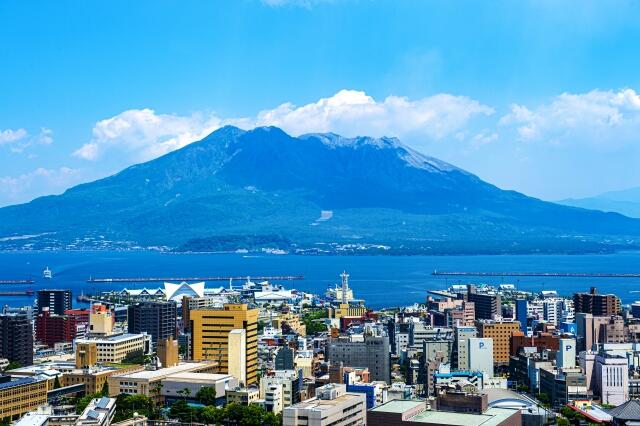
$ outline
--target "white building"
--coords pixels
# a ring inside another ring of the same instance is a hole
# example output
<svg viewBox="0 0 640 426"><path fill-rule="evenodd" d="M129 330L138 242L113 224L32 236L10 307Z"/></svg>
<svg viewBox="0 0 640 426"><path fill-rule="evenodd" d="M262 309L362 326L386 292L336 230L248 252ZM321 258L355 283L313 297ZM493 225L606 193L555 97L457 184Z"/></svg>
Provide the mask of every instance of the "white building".
<svg viewBox="0 0 640 426"><path fill-rule="evenodd" d="M604 354L598 354L595 358L595 390L600 396L603 404L620 405L629 400L628 360L622 356L615 356Z"/></svg>
<svg viewBox="0 0 640 426"><path fill-rule="evenodd" d="M266 399L266 394L272 385L282 385L282 393L283 407L289 406L296 402L295 400L299 394L298 386L299 382L298 372L295 370L275 370L272 375L264 376L260 379L260 395L261 399Z"/></svg>
<svg viewBox="0 0 640 426"><path fill-rule="evenodd" d="M487 377L494 377L494 371L493 340L492 338L468 338L468 355L469 359L468 363L470 371L481 371Z"/></svg>
<svg viewBox="0 0 640 426"><path fill-rule="evenodd" d="M175 301L179 304L184 296L191 297L204 297L205 293L205 283L203 282L194 283L190 284L184 281L178 284L167 282L164 283L164 294L167 301Z"/></svg>
<svg viewBox="0 0 640 426"><path fill-rule="evenodd" d="M134 354L145 355L151 353L151 336L145 333L139 334L130 334L126 333L124 334L107 336L103 337L97 337L77 339L73 342L77 345L81 343L95 343L97 350L97 362L102 363L120 363L130 355L136 355Z"/></svg>
<svg viewBox="0 0 640 426"><path fill-rule="evenodd" d="M574 368L576 365L576 343L575 339L561 338L559 341L559 348L556 354L556 364L558 369L567 368Z"/></svg>
<svg viewBox="0 0 640 426"><path fill-rule="evenodd" d="M283 413L283 426L330 426L366 425L366 408L365 395L357 393L347 393L345 385L329 384L316 389L316 397L304 401L289 407L284 408Z"/></svg>

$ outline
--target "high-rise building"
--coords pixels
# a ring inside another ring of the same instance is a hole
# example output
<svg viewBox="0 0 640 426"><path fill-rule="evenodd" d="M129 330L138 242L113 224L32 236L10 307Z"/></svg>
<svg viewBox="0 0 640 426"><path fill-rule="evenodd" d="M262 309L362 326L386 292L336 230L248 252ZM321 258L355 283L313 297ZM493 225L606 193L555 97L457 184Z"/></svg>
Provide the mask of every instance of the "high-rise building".
<svg viewBox="0 0 640 426"><path fill-rule="evenodd" d="M294 349L284 346L279 349L276 355L275 360L275 370L289 370L294 369Z"/></svg>
<svg viewBox="0 0 640 426"><path fill-rule="evenodd" d="M515 304L515 317L518 322L520 322L520 327L524 334L527 335L528 323L528 303L527 299L516 299Z"/></svg>
<svg viewBox="0 0 640 426"><path fill-rule="evenodd" d="M51 315L47 307L36 318L36 340L49 347L53 347L56 343L71 342L76 338L77 331L76 326L76 318L72 316L62 315Z"/></svg>
<svg viewBox="0 0 640 426"><path fill-rule="evenodd" d="M571 368L575 368L576 364L576 343L575 339L563 338L559 340L559 347L556 353L556 365L558 369Z"/></svg>
<svg viewBox="0 0 640 426"><path fill-rule="evenodd" d="M477 337L477 329L474 327L454 327L454 334L453 357L452 363L455 368L459 370L465 370L469 369L468 339Z"/></svg>
<svg viewBox="0 0 640 426"><path fill-rule="evenodd" d="M176 302L172 301L164 302L146 301L130 305L128 309L128 332L132 334L146 333L150 335L154 344L160 339L166 339L170 337L177 338L177 309Z"/></svg>
<svg viewBox="0 0 640 426"><path fill-rule="evenodd" d="M104 336L109 336L113 334L113 328L115 319L112 311L105 306L100 304L92 305L91 313L89 315L89 332L91 335Z"/></svg>
<svg viewBox="0 0 640 426"><path fill-rule="evenodd" d="M588 313L597 316L607 316L619 314L621 310L620 298L613 294L598 294L595 287L592 286L589 293L576 293L573 297L575 313Z"/></svg>
<svg viewBox="0 0 640 426"><path fill-rule="evenodd" d="M487 377L493 377L494 373L494 341L490 338L470 338L466 341L468 342L469 366L469 370L482 372Z"/></svg>
<svg viewBox="0 0 640 426"><path fill-rule="evenodd" d="M64 315L66 310L72 309L72 294L71 290L55 289L43 289L37 291L37 297L38 313L42 313L45 308L49 308L50 314Z"/></svg>
<svg viewBox="0 0 640 426"><path fill-rule="evenodd" d="M234 329L229 332L228 337L228 374L236 377L241 384L245 384L247 379L247 341L246 337L247 333L245 329Z"/></svg>
<svg viewBox="0 0 640 426"><path fill-rule="evenodd" d="M191 339L192 359L197 360L209 360L218 361L220 365L220 372L229 374L230 360L230 335L233 330L244 329L245 333L246 356L245 360L246 372L246 385L257 384L257 337L258 309L249 309L247 304L226 304L220 309L191 310L190 317L192 334Z"/></svg>
<svg viewBox="0 0 640 426"><path fill-rule="evenodd" d="M598 344L607 343L623 343L625 340L625 328L623 318L616 315L608 316L597 316L586 313L576 313L577 343L577 351L592 350L596 349Z"/></svg>
<svg viewBox="0 0 640 426"><path fill-rule="evenodd" d="M390 369L389 336L358 336L354 335L343 337L333 338L328 342L326 351L328 359L332 365L341 363L345 366L354 367L368 367L372 380L390 382Z"/></svg>
<svg viewBox="0 0 640 426"><path fill-rule="evenodd" d="M496 293L481 293L477 292L476 287L472 285L468 285L467 289L467 300L474 303L475 313L476 319L493 319L498 316L501 316L501 296Z"/></svg>
<svg viewBox="0 0 640 426"><path fill-rule="evenodd" d="M510 346L512 333L515 331L520 331L520 323L517 321L506 321L479 321L479 325L478 325L480 337L493 339L494 362L497 364L508 364L510 355Z"/></svg>
<svg viewBox="0 0 640 426"><path fill-rule="evenodd" d="M0 315L0 357L8 359L11 362L16 362L23 366L29 366L33 364L33 329L32 324L26 315L15 314Z"/></svg>

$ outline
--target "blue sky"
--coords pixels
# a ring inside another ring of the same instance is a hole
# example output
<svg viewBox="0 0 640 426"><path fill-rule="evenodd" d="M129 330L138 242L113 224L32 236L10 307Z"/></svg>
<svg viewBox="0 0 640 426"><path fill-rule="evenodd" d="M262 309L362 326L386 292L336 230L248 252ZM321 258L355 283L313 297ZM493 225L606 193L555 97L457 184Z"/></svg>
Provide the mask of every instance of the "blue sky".
<svg viewBox="0 0 640 426"><path fill-rule="evenodd" d="M275 124L294 134L316 131L397 136L420 151L458 165L499 186L551 200L583 196L640 185L640 42L640 5L623 1L495 1L489 2L341 0L127 1L96 2L0 0L0 205L26 201L42 194L59 193L69 186L109 174L135 162L147 160L184 145L227 122L245 127Z"/></svg>

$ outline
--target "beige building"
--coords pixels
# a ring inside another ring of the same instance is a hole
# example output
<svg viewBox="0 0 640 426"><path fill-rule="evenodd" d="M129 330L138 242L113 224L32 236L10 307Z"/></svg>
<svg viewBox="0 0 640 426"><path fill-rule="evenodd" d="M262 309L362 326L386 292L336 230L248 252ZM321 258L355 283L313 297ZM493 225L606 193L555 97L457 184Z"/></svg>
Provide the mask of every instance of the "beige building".
<svg viewBox="0 0 640 426"><path fill-rule="evenodd" d="M218 362L220 366L220 372L229 374L230 361L229 344L229 335L233 330L244 329L245 333L246 355L245 359L246 379L245 385L257 384L257 333L258 309L249 309L247 304L225 304L222 309L216 309L194 310L190 312L192 336L192 356L194 360L213 360ZM241 339L237 336L232 336L232 339ZM234 345L239 340L233 340Z"/></svg>
<svg viewBox="0 0 640 426"><path fill-rule="evenodd" d="M75 360L75 364L77 368L85 368L93 366L97 363L97 344L94 342L90 342L86 343L76 343Z"/></svg>
<svg viewBox="0 0 640 426"><path fill-rule="evenodd" d="M171 367L175 366L179 364L179 349L177 340L176 340L171 336L167 339L160 339L157 344L157 353L158 359L162 368Z"/></svg>
<svg viewBox="0 0 640 426"><path fill-rule="evenodd" d="M247 354L246 337L246 331L243 329L234 329L229 332L228 341L228 350L229 354L228 363L228 374L229 374L237 378L241 384L245 384L247 379L246 358Z"/></svg>
<svg viewBox="0 0 640 426"><path fill-rule="evenodd" d="M9 421L16 420L27 412L37 409L38 407L47 403L47 398L48 384L47 380L38 379L31 377L22 377L18 379L0 384L0 419Z"/></svg>
<svg viewBox="0 0 640 426"><path fill-rule="evenodd" d="M287 313L282 313L277 317L272 319L272 327L277 329L281 329L283 323L285 323L296 333L301 336L306 336L306 327L301 321L299 315L291 312L285 312Z"/></svg>
<svg viewBox="0 0 640 426"><path fill-rule="evenodd" d="M113 334L113 329L115 321L112 311L103 305L97 304L92 307L89 317L89 334L97 336L109 336Z"/></svg>
<svg viewBox="0 0 640 426"><path fill-rule="evenodd" d="M228 390L226 392L226 400L227 404L235 403L242 405L248 405L257 401L260 399L260 392L259 388L255 387L249 388L239 388Z"/></svg>
<svg viewBox="0 0 640 426"><path fill-rule="evenodd" d="M366 409L365 394L357 393L346 393L346 385L341 385L329 384L316 389L316 397L283 409L283 426L337 426L366 425Z"/></svg>
<svg viewBox="0 0 640 426"><path fill-rule="evenodd" d="M144 334L124 334L101 337L94 337L79 339L75 339L76 348L81 345L96 344L96 358L98 363L121 363L129 356L149 354L151 345L151 335Z"/></svg>
<svg viewBox="0 0 640 426"><path fill-rule="evenodd" d="M156 370L148 370L125 374L112 375L108 380L109 396L116 396L120 394L140 394L161 400L162 380L179 373L218 373L218 365L214 362L193 362L189 363L182 363L173 367L163 368Z"/></svg>

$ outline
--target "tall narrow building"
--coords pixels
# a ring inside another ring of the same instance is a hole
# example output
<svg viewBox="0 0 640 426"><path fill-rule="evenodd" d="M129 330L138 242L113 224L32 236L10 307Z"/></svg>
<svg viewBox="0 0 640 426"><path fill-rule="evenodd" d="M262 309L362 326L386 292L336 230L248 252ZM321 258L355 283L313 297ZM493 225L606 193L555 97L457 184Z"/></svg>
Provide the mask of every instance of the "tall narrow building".
<svg viewBox="0 0 640 426"><path fill-rule="evenodd" d="M37 296L38 314L42 313L47 307L51 314L60 315L64 315L66 310L72 309L72 294L71 290L55 289L43 289L37 291Z"/></svg>
<svg viewBox="0 0 640 426"><path fill-rule="evenodd" d="M6 314L0 316L0 357L8 359L11 362L16 362L23 366L29 366L33 364L33 330L32 323L26 315Z"/></svg>
<svg viewBox="0 0 640 426"><path fill-rule="evenodd" d="M245 362L246 385L256 384L258 382L257 375L257 337L258 309L249 309L247 304L225 304L222 309L191 310L190 315L190 329L192 330L191 349L193 360L209 360L218 361L220 365L220 372L230 374L229 369L233 362L230 358L230 351L243 346L235 341L240 337L237 332L230 338L231 331L241 329L245 330L245 339L244 346L246 351Z"/></svg>
<svg viewBox="0 0 640 426"><path fill-rule="evenodd" d="M128 306L128 332L134 334L147 333L151 336L153 343L157 343L159 339L177 338L177 306L174 301L162 302L145 301Z"/></svg>

